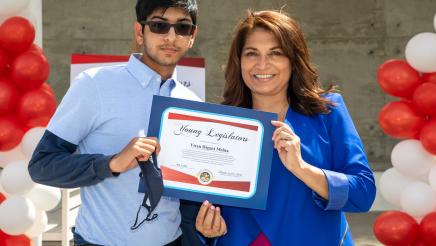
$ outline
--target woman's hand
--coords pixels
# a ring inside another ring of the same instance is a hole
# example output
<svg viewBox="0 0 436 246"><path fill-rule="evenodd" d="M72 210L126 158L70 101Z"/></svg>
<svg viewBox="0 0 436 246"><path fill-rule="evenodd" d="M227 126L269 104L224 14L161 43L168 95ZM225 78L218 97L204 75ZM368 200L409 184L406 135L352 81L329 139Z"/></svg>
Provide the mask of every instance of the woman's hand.
<svg viewBox="0 0 436 246"><path fill-rule="evenodd" d="M329 199L329 194L327 180L323 170L304 161L301 154L301 144L300 139L286 123L278 121L272 121L271 124L277 127L273 134L274 147L277 149L279 156L284 166L311 189L315 191L320 196L327 200Z"/></svg>
<svg viewBox="0 0 436 246"><path fill-rule="evenodd" d="M226 234L227 230L226 224L220 213L220 208L213 205L207 201L204 201L198 213L196 220L196 229L202 234L206 237L210 238L222 236L222 235Z"/></svg>
<svg viewBox="0 0 436 246"><path fill-rule="evenodd" d="M271 121L272 125L276 126L276 129L273 134L272 140L274 141L274 146L277 150L280 158L285 167L292 173L296 172L298 169L302 169L306 164L302 158L301 153L301 146L300 139L293 131L288 125L283 122L277 121Z"/></svg>

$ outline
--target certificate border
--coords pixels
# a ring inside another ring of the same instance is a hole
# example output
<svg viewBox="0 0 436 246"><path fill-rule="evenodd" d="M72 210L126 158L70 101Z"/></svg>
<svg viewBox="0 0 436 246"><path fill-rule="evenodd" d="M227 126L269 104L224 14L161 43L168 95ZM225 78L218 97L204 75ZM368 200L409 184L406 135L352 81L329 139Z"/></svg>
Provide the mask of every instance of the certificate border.
<svg viewBox="0 0 436 246"><path fill-rule="evenodd" d="M261 146L259 154L260 156L256 188L254 194L249 198L243 198L210 194L194 191L176 189L169 187L164 187L164 195L187 200L202 202L206 200L214 204L257 209L266 209L273 152L273 146L272 141L267 137L262 137ZM263 134L266 136L271 136L276 128L271 124L271 120L277 120L277 114L230 106L199 102L174 98L154 95L150 115L150 119L147 136L159 136L161 127L162 114L167 108L174 107L185 109L217 114L221 115L245 118L256 120L263 126ZM143 184L139 184L139 191L143 190Z"/></svg>
<svg viewBox="0 0 436 246"><path fill-rule="evenodd" d="M261 121L251 118L236 116L232 115L228 115L217 113L207 112L198 110L183 108L175 106L170 106L163 111L161 116L161 120L158 137L158 140L160 140L162 128L163 123L165 114L168 111L172 109L182 110L191 112L195 112L203 114L216 115L225 117L229 118L242 119L256 122L260 125L261 129L260 149L258 157L257 169L255 186L251 195L246 197L242 196L230 195L219 195L219 193L211 192L206 192L198 190L193 190L189 189L179 188L169 185L165 185L165 188L166 187L178 190L182 190L200 193L216 195L228 197L232 197L242 199L249 199L253 197L256 193L257 189L259 174L261 159L261 150L262 150L264 135L263 137L264 130L264 126Z"/></svg>

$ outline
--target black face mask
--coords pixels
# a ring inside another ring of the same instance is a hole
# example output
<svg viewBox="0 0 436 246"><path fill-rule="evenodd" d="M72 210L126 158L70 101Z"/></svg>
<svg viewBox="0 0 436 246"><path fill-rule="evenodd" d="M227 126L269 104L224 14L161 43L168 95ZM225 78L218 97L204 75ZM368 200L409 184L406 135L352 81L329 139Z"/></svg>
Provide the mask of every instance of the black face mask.
<svg viewBox="0 0 436 246"><path fill-rule="evenodd" d="M156 157L154 153L149 160L145 161L140 161L137 159L140 169L141 169L140 178L145 187L144 188L144 198L142 204L139 206L134 224L130 229L135 230L141 226L145 221L151 221L155 220L158 216L158 214L153 214L154 209L156 208L159 202L163 192L163 182L162 175L160 169L156 165ZM144 207L147 209L148 213L145 219L138 223L138 219L139 213L142 207Z"/></svg>

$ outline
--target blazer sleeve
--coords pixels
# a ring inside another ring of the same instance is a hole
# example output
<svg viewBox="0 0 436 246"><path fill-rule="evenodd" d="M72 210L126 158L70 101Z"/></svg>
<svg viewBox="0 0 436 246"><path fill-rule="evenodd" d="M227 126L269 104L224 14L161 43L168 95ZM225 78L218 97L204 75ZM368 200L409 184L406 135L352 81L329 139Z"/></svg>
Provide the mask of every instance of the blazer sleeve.
<svg viewBox="0 0 436 246"><path fill-rule="evenodd" d="M368 165L368 163L361 140L355 128L350 115L345 105L343 98L337 93L329 95L329 99L335 104L331 111L326 117L331 145L332 157L332 170L323 169L327 179L329 194L329 200L327 201L313 192L314 201L323 209L328 210L340 210L350 212L364 212L369 210L375 198L376 190L374 177L372 172Z"/></svg>

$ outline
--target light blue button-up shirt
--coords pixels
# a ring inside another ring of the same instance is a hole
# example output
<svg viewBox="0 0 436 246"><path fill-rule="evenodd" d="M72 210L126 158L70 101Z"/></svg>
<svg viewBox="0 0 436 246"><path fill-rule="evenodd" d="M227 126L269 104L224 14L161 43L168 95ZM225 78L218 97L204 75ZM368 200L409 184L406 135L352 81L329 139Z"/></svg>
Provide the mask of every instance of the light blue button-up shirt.
<svg viewBox="0 0 436 246"><path fill-rule="evenodd" d="M59 137L78 146L80 153L112 155L121 151L129 142L132 138L146 136L150 117L158 117L150 114L153 95L168 96L192 100L200 100L197 96L178 82L175 75L162 84L161 76L141 62L139 54L133 54L127 64L90 69L82 73L77 77L60 104L47 129ZM143 194L138 192L139 174L141 170L137 167L114 177L106 178L97 184L81 188L81 206L76 222L76 232L82 236L86 241L102 245L164 245L174 240L181 235L180 226L179 200L163 196L155 211L159 216L156 220L145 223L133 232L130 228L134 223L137 211L142 202ZM139 220L146 216L146 209L141 209Z"/></svg>

